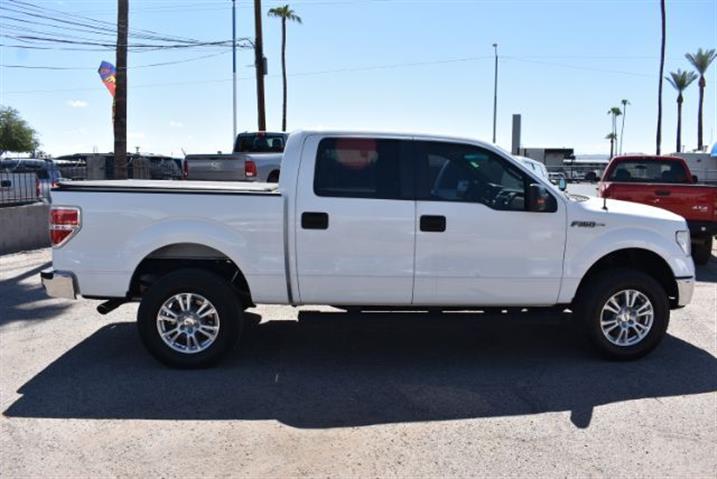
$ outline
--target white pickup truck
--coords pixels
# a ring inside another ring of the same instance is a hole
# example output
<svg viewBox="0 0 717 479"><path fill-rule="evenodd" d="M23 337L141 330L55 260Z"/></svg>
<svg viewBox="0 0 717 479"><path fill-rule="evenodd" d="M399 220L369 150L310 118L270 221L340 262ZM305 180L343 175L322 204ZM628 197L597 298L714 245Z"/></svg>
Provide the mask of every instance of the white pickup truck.
<svg viewBox="0 0 717 479"><path fill-rule="evenodd" d="M573 310L602 354L619 359L636 359L653 349L665 335L671 310L691 301L695 277L686 220L665 210L626 202L568 195L499 148L475 140L413 135L302 131L291 134L284 155L280 183L109 181L64 183L54 190L50 224L54 267L42 273L42 282L51 297L105 299L97 309L105 314L124 302L139 301L138 326L142 341L156 358L175 367L201 367L216 362L235 342L242 328L243 310L258 303L470 309L555 307Z"/></svg>

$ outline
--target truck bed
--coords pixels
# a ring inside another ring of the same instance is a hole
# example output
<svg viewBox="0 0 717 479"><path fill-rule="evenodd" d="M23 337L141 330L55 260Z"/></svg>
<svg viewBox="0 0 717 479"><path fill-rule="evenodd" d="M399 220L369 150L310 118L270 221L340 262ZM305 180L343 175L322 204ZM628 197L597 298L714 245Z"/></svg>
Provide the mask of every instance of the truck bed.
<svg viewBox="0 0 717 479"><path fill-rule="evenodd" d="M53 249L54 267L72 271L77 275L79 292L85 296L106 297L123 297L127 294L134 269L142 261L171 252L200 249L198 256L220 256L242 265L245 276L252 285L252 292L261 302L287 302L287 295L284 256L284 201L275 184L228 182L208 182L133 180L63 182L51 192L53 204L79 207L82 212L82 226L67 246Z"/></svg>

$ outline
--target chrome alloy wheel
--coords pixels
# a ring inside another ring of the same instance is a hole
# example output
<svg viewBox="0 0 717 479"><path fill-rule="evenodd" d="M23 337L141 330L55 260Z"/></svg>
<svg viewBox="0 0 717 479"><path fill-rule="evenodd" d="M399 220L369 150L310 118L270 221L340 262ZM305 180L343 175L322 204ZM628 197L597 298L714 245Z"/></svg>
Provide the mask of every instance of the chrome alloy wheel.
<svg viewBox="0 0 717 479"><path fill-rule="evenodd" d="M172 349L185 354L195 354L204 351L212 345L218 336L220 325L220 319L217 311L213 304L203 296L193 293L179 293L169 298L160 308L156 318L157 329L164 343Z"/></svg>
<svg viewBox="0 0 717 479"><path fill-rule="evenodd" d="M605 338L613 344L622 347L635 345L644 339L651 330L655 314L653 304L646 295L636 290L628 289L617 292L607 300L602 309L600 317L600 327Z"/></svg>

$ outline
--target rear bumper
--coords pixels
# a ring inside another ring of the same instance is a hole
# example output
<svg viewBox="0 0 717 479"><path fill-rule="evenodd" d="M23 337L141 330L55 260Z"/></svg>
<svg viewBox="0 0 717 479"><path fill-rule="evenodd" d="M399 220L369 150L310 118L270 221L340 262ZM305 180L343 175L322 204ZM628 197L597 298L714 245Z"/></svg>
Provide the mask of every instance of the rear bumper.
<svg viewBox="0 0 717 479"><path fill-rule="evenodd" d="M709 236L717 236L717 222L693 221L687 221L690 233L693 238L697 238Z"/></svg>
<svg viewBox="0 0 717 479"><path fill-rule="evenodd" d="M76 281L73 274L68 272L55 271L53 268L49 268L40 273L42 284L48 296L60 298L72 299L76 299L77 295Z"/></svg>
<svg viewBox="0 0 717 479"><path fill-rule="evenodd" d="M690 277L688 278L680 278L676 279L678 294L677 303L678 307L683 307L690 303L693 295L695 283L695 277Z"/></svg>

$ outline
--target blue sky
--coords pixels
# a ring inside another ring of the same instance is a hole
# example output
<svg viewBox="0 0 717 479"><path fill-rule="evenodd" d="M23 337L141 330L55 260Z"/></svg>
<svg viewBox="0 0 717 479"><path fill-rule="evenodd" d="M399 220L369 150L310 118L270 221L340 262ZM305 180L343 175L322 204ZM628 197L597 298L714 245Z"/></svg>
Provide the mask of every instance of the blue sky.
<svg viewBox="0 0 717 479"><path fill-rule="evenodd" d="M629 98L624 151L654 152L659 44L659 2L655 0L332 0L295 0L289 3L303 19L303 25L291 24L288 29L289 129L310 128L366 129L429 132L490 139L492 134L493 42L499 43L500 63L498 123L498 144L509 149L511 114L523 114L523 147L571 147L582 153L608 153L609 108ZM130 148L157 153L228 151L232 134L231 55L218 48L177 52L130 53L128 124ZM111 99L95 72L101 60L114 61L114 52L39 51L0 47L0 65L77 67L77 70L57 71L0 68L0 103L16 108L40 134L42 149L53 154L112 149ZM231 0L130 0L130 27L205 40L231 39ZM668 34L666 71L689 67L683 53L717 46L717 0L673 0L668 2ZM265 54L270 64L267 80L267 128L281 128L280 21L264 17ZM239 50L238 131L256 129L255 88L251 50ZM115 0L27 0L35 4L114 22ZM717 63L708 71L704 121L705 142L717 141ZM666 82L664 87L663 152L675 151L676 93ZM697 82L685 93L683 143L689 148L696 147ZM253 1L238 1L238 36L253 37ZM195 61L158 67L141 66L202 56L219 55ZM263 0L264 11L286 2Z"/></svg>

